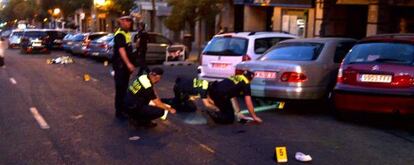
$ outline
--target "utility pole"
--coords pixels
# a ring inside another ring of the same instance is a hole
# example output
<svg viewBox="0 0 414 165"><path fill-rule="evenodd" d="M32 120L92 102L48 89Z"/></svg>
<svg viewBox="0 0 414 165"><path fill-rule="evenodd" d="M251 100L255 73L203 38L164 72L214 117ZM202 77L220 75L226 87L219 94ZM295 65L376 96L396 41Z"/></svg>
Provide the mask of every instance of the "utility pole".
<svg viewBox="0 0 414 165"><path fill-rule="evenodd" d="M152 4L152 10L150 14L151 19L150 22L151 26L150 24L150 31L153 32L155 31L155 24L156 8L156 4L155 0L151 0Z"/></svg>

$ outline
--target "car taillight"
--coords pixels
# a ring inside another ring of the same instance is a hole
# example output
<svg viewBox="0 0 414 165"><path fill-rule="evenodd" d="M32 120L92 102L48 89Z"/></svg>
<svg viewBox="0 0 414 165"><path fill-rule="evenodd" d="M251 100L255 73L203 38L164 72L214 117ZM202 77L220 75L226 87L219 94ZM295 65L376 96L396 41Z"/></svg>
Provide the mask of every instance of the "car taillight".
<svg viewBox="0 0 414 165"><path fill-rule="evenodd" d="M252 58L248 55L243 55L242 60L243 61L250 61L251 59Z"/></svg>
<svg viewBox="0 0 414 165"><path fill-rule="evenodd" d="M108 47L108 45L106 44L102 44L98 47L105 49L109 48Z"/></svg>
<svg viewBox="0 0 414 165"><path fill-rule="evenodd" d="M296 72L284 72L281 77L282 78L280 78L282 82L298 83L303 82L307 80L307 76L305 74Z"/></svg>
<svg viewBox="0 0 414 165"><path fill-rule="evenodd" d="M338 72L337 81L339 83L343 83L343 69L342 68L343 67L339 68Z"/></svg>
<svg viewBox="0 0 414 165"><path fill-rule="evenodd" d="M397 87L410 87L414 86L414 77L413 77L409 75L397 75L393 77L393 81L392 81L391 85Z"/></svg>
<svg viewBox="0 0 414 165"><path fill-rule="evenodd" d="M82 46L87 47L85 48L89 48L90 43L89 40L86 40L82 42Z"/></svg>

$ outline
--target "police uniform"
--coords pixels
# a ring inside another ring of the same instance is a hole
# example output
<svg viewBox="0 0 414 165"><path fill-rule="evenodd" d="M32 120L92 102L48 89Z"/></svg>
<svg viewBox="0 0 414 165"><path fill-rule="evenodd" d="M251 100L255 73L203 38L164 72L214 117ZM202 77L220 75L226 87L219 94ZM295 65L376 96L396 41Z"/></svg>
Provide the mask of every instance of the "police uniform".
<svg viewBox="0 0 414 165"><path fill-rule="evenodd" d="M246 76L242 75L236 75L229 78L223 80L219 82L213 83L210 87L209 91L209 95L219 109L220 111L211 116L216 123L225 124L230 124L234 122L235 118L234 110L231 102L231 98L239 96L251 96L250 80Z"/></svg>
<svg viewBox="0 0 414 165"><path fill-rule="evenodd" d="M197 108L193 101L190 100L190 96L197 96L199 95L201 99L206 99L208 94L208 89L209 85L208 81L195 78L194 79L188 78L184 78L180 77L175 80L177 81L176 82L174 88L174 92L175 96L173 101L173 105L175 109L179 111L183 111L192 112L197 110Z"/></svg>
<svg viewBox="0 0 414 165"><path fill-rule="evenodd" d="M123 101L125 97L128 86L129 79L130 75L130 71L125 63L122 59L119 52L119 48L125 48L127 54L130 61L134 61L131 56L133 48L132 47L131 36L130 32L122 30L123 29L118 29L115 34L114 41L114 51L112 59L114 72L115 72L114 78L115 82L115 87L116 91L115 98L115 102L116 116L121 118L124 111Z"/></svg>
<svg viewBox="0 0 414 165"><path fill-rule="evenodd" d="M136 79L132 81L128 88L125 100L125 104L128 110L129 116L138 121L143 123L150 122L155 119L159 118L164 115L164 110L160 108L153 106L149 105L150 101L156 99L157 97L154 91L153 86L148 76L149 75L141 75Z"/></svg>
<svg viewBox="0 0 414 165"><path fill-rule="evenodd" d="M149 39L149 34L144 30L140 30L136 36L135 35L134 41L137 42L139 38L139 44L135 53L135 55L137 58L137 66L140 67L138 74L139 75L143 74L144 72L148 73L149 71L149 69L146 64L146 57L147 47Z"/></svg>

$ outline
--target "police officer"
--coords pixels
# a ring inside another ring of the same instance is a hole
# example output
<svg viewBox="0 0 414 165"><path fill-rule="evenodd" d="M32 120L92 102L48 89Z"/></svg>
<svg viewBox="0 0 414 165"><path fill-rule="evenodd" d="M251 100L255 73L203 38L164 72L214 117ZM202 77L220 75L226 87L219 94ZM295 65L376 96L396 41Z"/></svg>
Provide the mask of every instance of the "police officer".
<svg viewBox="0 0 414 165"><path fill-rule="evenodd" d="M137 57L138 67L140 68L138 74L139 75L143 74L144 72L148 73L149 71L149 69L146 64L146 56L149 38L149 34L145 31L145 23L141 22L139 22L137 28L138 26L138 33L135 37L134 40L136 44L137 51L135 52Z"/></svg>
<svg viewBox="0 0 414 165"><path fill-rule="evenodd" d="M200 97L203 103L204 107L209 108L209 109L214 111L218 111L218 109L214 104L213 100L209 97L208 92L209 86L209 82L205 80L201 80L196 78L191 79L191 78L178 77L176 80L174 87L174 92L175 96L173 100L173 105L178 111L193 112L197 110L197 105L193 102L196 101L190 98L195 97Z"/></svg>
<svg viewBox="0 0 414 165"><path fill-rule="evenodd" d="M115 116L119 119L124 119L126 116L125 108L123 104L123 101L125 97L128 86L130 75L135 69L135 65L133 63L134 59L132 59L132 46L130 30L132 26L132 18L129 16L123 16L118 19L119 25L120 23L120 28L116 31L114 39L114 54L112 58L113 64L113 68L115 73L114 77L115 81L115 87L116 91L115 98L115 111L116 109Z"/></svg>
<svg viewBox="0 0 414 165"><path fill-rule="evenodd" d="M162 102L160 98L156 94L154 90L154 85L160 81L163 71L161 68L154 68L147 74L141 75L134 79L128 88L127 93L125 100L126 106L128 110L130 119L134 120L143 126L152 127L156 126L156 123L153 123L152 120L159 118L164 115L166 109L169 113L175 114L176 110L170 106ZM151 102L154 104L150 105L150 103Z"/></svg>
<svg viewBox="0 0 414 165"><path fill-rule="evenodd" d="M216 123L223 124L230 124L234 122L235 118L235 112L232 104L232 100L236 102L235 105L239 107L236 97L242 95L243 95L248 110L251 116L255 122L261 123L263 120L256 115L251 97L250 81L254 78L254 72L246 71L242 74L240 74L230 77L219 82L213 83L209 88L209 95L219 110L219 112L210 111L206 111L209 115Z"/></svg>

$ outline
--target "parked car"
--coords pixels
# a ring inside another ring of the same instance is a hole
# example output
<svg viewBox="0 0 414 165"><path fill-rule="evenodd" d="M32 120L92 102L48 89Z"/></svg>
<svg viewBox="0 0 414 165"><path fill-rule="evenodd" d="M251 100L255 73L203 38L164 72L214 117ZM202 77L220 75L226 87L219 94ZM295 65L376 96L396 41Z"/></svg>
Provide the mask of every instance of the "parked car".
<svg viewBox="0 0 414 165"><path fill-rule="evenodd" d="M147 52L146 57L146 61L149 62L161 63L165 61L166 55L166 48L171 45L172 45L172 43L169 39L162 35L158 33L149 32L149 38ZM136 45L135 42L134 45Z"/></svg>
<svg viewBox="0 0 414 165"><path fill-rule="evenodd" d="M27 30L24 30L21 39L20 48L21 46L21 52L26 54L27 53L41 52L42 53L49 53L48 43L49 39L49 37L46 31L37 29L31 29Z"/></svg>
<svg viewBox="0 0 414 165"><path fill-rule="evenodd" d="M13 30L11 34L10 35L8 44L8 48L10 49L14 48L18 48L20 46L21 36L23 35L23 31L21 30Z"/></svg>
<svg viewBox="0 0 414 165"><path fill-rule="evenodd" d="M1 32L0 39L2 41L6 41L4 40L8 39L12 32L12 30L5 30Z"/></svg>
<svg viewBox="0 0 414 165"><path fill-rule="evenodd" d="M236 66L236 72L242 72L248 70L255 73L255 77L251 83L252 96L276 98L286 100L325 100L330 94L335 84L339 66L346 54L356 42L356 40L345 38L309 38L307 39L294 39L281 42L266 52L265 54L254 61L242 62Z"/></svg>
<svg viewBox="0 0 414 165"><path fill-rule="evenodd" d="M65 30L49 29L45 29L44 31L46 32L48 36L47 41L48 42L47 45L49 49L62 49L63 47L63 39L66 35L69 32Z"/></svg>
<svg viewBox="0 0 414 165"><path fill-rule="evenodd" d="M201 66L198 68L200 73L199 78L211 81L223 79L235 74L235 66L239 63L243 61L247 61L256 59L260 56L267 50L274 45L281 41L288 39L293 39L299 37L292 35L283 33L271 32L243 32L239 33L228 33L215 36L207 45L203 51L201 57Z"/></svg>
<svg viewBox="0 0 414 165"><path fill-rule="evenodd" d="M414 113L414 34L391 34L387 35L381 35L365 38L355 45L345 58L341 67L339 70L337 84L335 88L333 97L335 110L338 114L345 111L370 112L389 113L410 114Z"/></svg>
<svg viewBox="0 0 414 165"><path fill-rule="evenodd" d="M71 53L75 55L82 55L86 56L88 52L88 48L91 41L99 38L108 34L107 32L96 32L92 33L84 33L74 36L73 40L73 44L71 48Z"/></svg>
<svg viewBox="0 0 414 165"><path fill-rule="evenodd" d="M73 39L75 35L76 37L76 34L74 33L68 33L68 35L67 33L63 39L62 44L62 49L67 52L70 53L71 48L73 44Z"/></svg>
<svg viewBox="0 0 414 165"><path fill-rule="evenodd" d="M113 47L114 41L113 43L114 38L114 35L112 33L92 41L89 46L88 56L96 57L101 58L111 59L112 57L113 51Z"/></svg>

